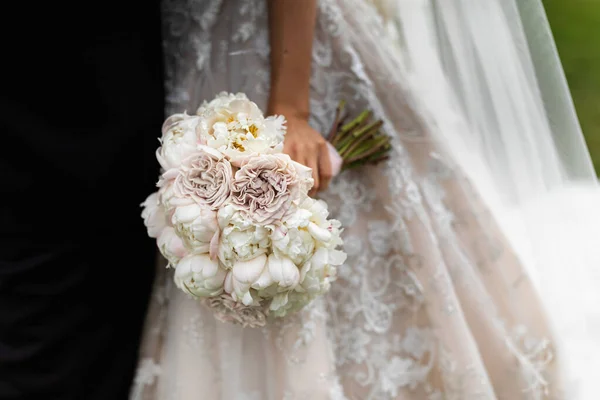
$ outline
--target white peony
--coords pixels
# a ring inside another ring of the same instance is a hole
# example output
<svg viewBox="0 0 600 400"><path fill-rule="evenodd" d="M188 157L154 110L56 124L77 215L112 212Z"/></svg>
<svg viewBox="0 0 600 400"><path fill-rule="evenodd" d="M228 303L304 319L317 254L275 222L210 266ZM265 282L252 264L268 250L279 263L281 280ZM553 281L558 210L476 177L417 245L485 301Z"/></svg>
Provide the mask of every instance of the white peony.
<svg viewBox="0 0 600 400"><path fill-rule="evenodd" d="M174 184L174 180L164 180L158 183L161 185L158 193L160 202L162 206L168 217L167 220L170 220L175 209L175 208L187 205L194 204L193 200L189 197L182 197L180 194L179 196Z"/></svg>
<svg viewBox="0 0 600 400"><path fill-rule="evenodd" d="M174 277L174 280L178 288L196 297L204 297L217 296L221 294L223 290L223 286L226 274L226 271L219 267L218 261L212 261L208 255L190 255L185 257L177 264Z"/></svg>
<svg viewBox="0 0 600 400"><path fill-rule="evenodd" d="M287 129L286 124L286 120L284 116L280 115L268 116L270 117L265 118L265 124L266 130L270 132L274 132L277 136L277 140L283 143Z"/></svg>
<svg viewBox="0 0 600 400"><path fill-rule="evenodd" d="M274 228L271 238L273 246L275 252L290 258L295 264L300 265L304 264L312 254L315 248L315 241L314 239L307 229L301 229L304 227L288 227L286 223ZM306 225L308 225L308 221L306 221Z"/></svg>
<svg viewBox="0 0 600 400"><path fill-rule="evenodd" d="M232 294L234 298L240 300L245 305L259 305L264 290L268 288L274 289L275 293L283 291L292 290L297 286L300 278L300 272L298 268L290 259L272 254L268 256L265 253L260 255L250 260L242 261L236 261L227 276L225 283L225 291Z"/></svg>
<svg viewBox="0 0 600 400"><path fill-rule="evenodd" d="M337 271L336 267L342 265L346 259L346 255L343 251L328 249L323 247L318 249L315 253L302 267L300 271L300 284L297 290L306 292L313 295L326 293L329 290L331 282L336 279Z"/></svg>
<svg viewBox="0 0 600 400"><path fill-rule="evenodd" d="M261 288L262 286L267 287L272 284L267 266L267 262L268 258L265 254L261 254L253 259L245 261L236 261L227 276L225 284L225 291L231 294L236 301L240 301L247 306L252 305L259 306L259 299L256 290L252 286Z"/></svg>
<svg viewBox="0 0 600 400"><path fill-rule="evenodd" d="M230 93L223 91L216 95L216 97L209 102L205 100L200 106L197 110L196 115L202 115L210 110L218 109L226 107L234 100L241 100L248 101L248 97L243 93Z"/></svg>
<svg viewBox="0 0 600 400"><path fill-rule="evenodd" d="M157 191L147 197L147 198L141 205L143 208L141 215L144 221L149 237L157 238L163 230L167 224L167 220L162 206L160 202L160 197Z"/></svg>
<svg viewBox="0 0 600 400"><path fill-rule="evenodd" d="M298 268L292 260L288 258L274 254L269 254L267 265L268 267L268 272L272 281L278 285L278 289L294 289L298 283L300 278L300 272Z"/></svg>
<svg viewBox="0 0 600 400"><path fill-rule="evenodd" d="M163 135L161 139L161 147L158 148L156 156L160 164L165 171L179 167L182 161L188 157L196 151L197 145L203 143L198 131L200 119L198 116L190 116L186 114L175 114L166 120L163 126Z"/></svg>
<svg viewBox="0 0 600 400"><path fill-rule="evenodd" d="M227 268L231 268L236 260L250 260L261 254L268 253L271 244L269 236L270 232L268 228L254 225L247 220L243 218L240 212L236 211L232 206L228 205L220 209L217 215L221 234L218 253L221 261Z"/></svg>
<svg viewBox="0 0 600 400"><path fill-rule="evenodd" d="M326 202L315 200L307 197L286 219L281 225L272 227L271 239L275 253L286 255L298 265L303 265L313 254L316 248L323 247L332 249L342 244L340 225L339 220L327 220L328 214Z"/></svg>
<svg viewBox="0 0 600 400"><path fill-rule="evenodd" d="M310 215L306 227L308 231L315 240L318 247L334 248L343 244L341 237L341 224L339 221L332 219L327 219L328 215L327 204L321 200L316 200L308 197L299 205L299 209L307 211Z"/></svg>
<svg viewBox="0 0 600 400"><path fill-rule="evenodd" d="M161 253L170 264L167 266L173 267L177 265L181 258L187 255L187 251L182 240L176 233L173 227L167 226L161 233L157 240L157 245Z"/></svg>
<svg viewBox="0 0 600 400"><path fill-rule="evenodd" d="M222 93L212 101L204 104L198 109L197 113L200 117L199 129L208 146L212 147L227 155L234 164L241 158L250 154L267 154L281 151L285 132L282 118L273 118L265 119L261 111L255 103L251 101L243 94L234 94Z"/></svg>
<svg viewBox="0 0 600 400"><path fill-rule="evenodd" d="M191 204L175 208L172 218L172 223L175 230L186 246L190 251L197 254L204 253L208 253L212 248L216 248L219 238L219 229L217 221L217 213L207 208L195 204Z"/></svg>

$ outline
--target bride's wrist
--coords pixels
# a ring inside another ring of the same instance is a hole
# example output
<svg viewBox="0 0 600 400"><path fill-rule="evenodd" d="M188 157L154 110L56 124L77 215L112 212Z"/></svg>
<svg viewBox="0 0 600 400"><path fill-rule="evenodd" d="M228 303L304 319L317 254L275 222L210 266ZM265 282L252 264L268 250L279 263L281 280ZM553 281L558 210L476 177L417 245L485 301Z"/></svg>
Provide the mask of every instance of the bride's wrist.
<svg viewBox="0 0 600 400"><path fill-rule="evenodd" d="M268 105L267 115L283 115L287 119L299 119L307 121L309 120L310 114L309 107L296 104L292 104L285 102L276 102L270 101Z"/></svg>
<svg viewBox="0 0 600 400"><path fill-rule="evenodd" d="M300 119L308 121L310 114L310 109L308 100L301 100L297 97L294 99L282 99L277 96L271 95L269 99L267 110L268 115L282 115L288 119Z"/></svg>

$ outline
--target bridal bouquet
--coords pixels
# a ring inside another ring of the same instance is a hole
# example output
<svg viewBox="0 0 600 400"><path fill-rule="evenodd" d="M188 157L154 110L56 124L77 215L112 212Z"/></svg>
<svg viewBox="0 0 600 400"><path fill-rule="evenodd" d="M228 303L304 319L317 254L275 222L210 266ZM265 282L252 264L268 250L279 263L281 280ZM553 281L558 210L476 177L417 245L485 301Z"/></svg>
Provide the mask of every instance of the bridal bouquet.
<svg viewBox="0 0 600 400"><path fill-rule="evenodd" d="M328 290L336 275L336 267L345 262L346 254L338 248L342 245L340 222L328 218L327 203L309 197L308 193L313 184L311 170L281 152L285 131L285 120L282 116L264 117L259 108L244 95L222 93L209 103L204 103L194 115L174 114L164 122L161 143L156 155L162 169L157 191L149 196L143 204L142 216L150 236L157 239L157 246L174 271L174 279L178 288L202 301L213 310L217 319L253 327L264 325L269 318L282 317L303 307Z"/></svg>

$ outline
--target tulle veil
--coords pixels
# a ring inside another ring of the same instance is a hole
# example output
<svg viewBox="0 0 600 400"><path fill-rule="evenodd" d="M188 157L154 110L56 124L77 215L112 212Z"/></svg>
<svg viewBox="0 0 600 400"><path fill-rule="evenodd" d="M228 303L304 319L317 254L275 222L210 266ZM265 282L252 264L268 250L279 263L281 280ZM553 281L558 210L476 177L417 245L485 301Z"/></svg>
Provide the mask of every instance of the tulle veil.
<svg viewBox="0 0 600 400"><path fill-rule="evenodd" d="M396 37L403 62L399 67L410 76L409 83L421 93L419 109L432 126L444 126L438 133L494 208L514 245L525 260L553 323L566 366L570 391L567 398L575 400L599 398L594 379L600 364L600 297L597 289L600 285L600 251L594 242L600 234L600 193L597 179L577 117L543 5L540 0L375 0L390 34Z"/></svg>

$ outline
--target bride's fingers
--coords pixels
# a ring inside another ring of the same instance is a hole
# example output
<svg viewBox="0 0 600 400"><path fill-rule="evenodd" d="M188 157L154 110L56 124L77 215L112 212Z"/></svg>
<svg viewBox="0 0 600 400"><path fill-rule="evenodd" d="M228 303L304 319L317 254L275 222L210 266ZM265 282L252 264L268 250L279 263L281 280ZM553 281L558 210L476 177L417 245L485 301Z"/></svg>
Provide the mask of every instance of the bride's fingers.
<svg viewBox="0 0 600 400"><path fill-rule="evenodd" d="M319 166L317 156L314 152L313 154L307 154L305 158L305 162L303 164L312 169L312 175L314 182L313 186L309 193L310 196L315 196L318 191L320 187L319 170Z"/></svg>
<svg viewBox="0 0 600 400"><path fill-rule="evenodd" d="M297 155L293 146L287 141L288 140L284 141L283 153L287 154L293 159L291 160L297 161L296 156Z"/></svg>
<svg viewBox="0 0 600 400"><path fill-rule="evenodd" d="M323 191L327 189L329 185L333 175L332 171L332 167L326 142L323 142L319 150L318 169L319 167L319 178L320 182L319 186L319 190Z"/></svg>

